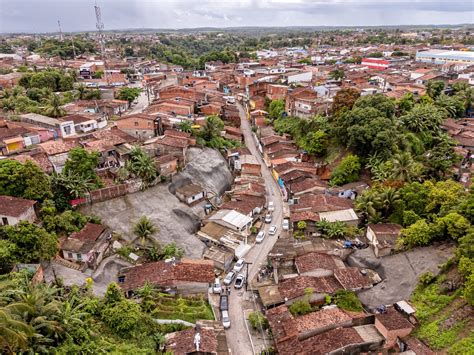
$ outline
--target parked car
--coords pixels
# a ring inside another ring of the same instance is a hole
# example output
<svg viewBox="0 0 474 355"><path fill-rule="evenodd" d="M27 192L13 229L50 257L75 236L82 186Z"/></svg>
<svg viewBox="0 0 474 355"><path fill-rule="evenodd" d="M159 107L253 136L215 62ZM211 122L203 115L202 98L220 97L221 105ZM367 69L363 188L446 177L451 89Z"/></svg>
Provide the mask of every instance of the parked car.
<svg viewBox="0 0 474 355"><path fill-rule="evenodd" d="M240 272L243 268L245 265L245 259L242 258L238 260L235 264L233 270L236 272Z"/></svg>
<svg viewBox="0 0 474 355"><path fill-rule="evenodd" d="M271 213L267 213L265 216L265 223L271 223L272 219L272 215Z"/></svg>
<svg viewBox="0 0 474 355"><path fill-rule="evenodd" d="M284 219L282 223L282 229L286 231L289 230L289 221L288 219Z"/></svg>
<svg viewBox="0 0 474 355"><path fill-rule="evenodd" d="M272 212L273 211L275 210L275 206L273 201L269 201L268 206L268 211Z"/></svg>
<svg viewBox="0 0 474 355"><path fill-rule="evenodd" d="M226 311L222 311L222 322L224 329L229 329L231 325L229 315L227 309Z"/></svg>
<svg viewBox="0 0 474 355"><path fill-rule="evenodd" d="M230 271L226 276L223 281L224 285L230 285L234 279L236 275L236 272L234 271Z"/></svg>
<svg viewBox="0 0 474 355"><path fill-rule="evenodd" d="M277 226L276 225L272 225L269 230L269 235L273 235L272 236L276 234L277 230Z"/></svg>
<svg viewBox="0 0 474 355"><path fill-rule="evenodd" d="M237 289L239 289L243 287L245 283L245 276L239 273L235 281L234 286Z"/></svg>
<svg viewBox="0 0 474 355"><path fill-rule="evenodd" d="M220 279L218 278L216 278L214 283L212 287L212 292L215 293L221 293L222 289L222 284L221 286Z"/></svg>
<svg viewBox="0 0 474 355"><path fill-rule="evenodd" d="M265 236L265 232L263 230L259 232L256 237L256 243L260 243L264 240Z"/></svg>

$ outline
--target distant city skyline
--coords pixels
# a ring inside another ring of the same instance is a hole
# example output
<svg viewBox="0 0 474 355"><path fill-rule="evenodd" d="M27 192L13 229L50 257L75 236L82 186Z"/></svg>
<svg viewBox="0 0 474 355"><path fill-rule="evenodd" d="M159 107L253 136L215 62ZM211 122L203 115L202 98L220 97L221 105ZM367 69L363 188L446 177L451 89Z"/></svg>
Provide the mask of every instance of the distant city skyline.
<svg viewBox="0 0 474 355"><path fill-rule="evenodd" d="M97 4L101 7L105 30L134 29L144 28L173 29L204 27L287 26L339 26L430 25L474 23L474 2L467 0L452 0L448 1L430 0L314 0L153 0L98 0ZM37 33L58 31L57 21L60 20L63 32L95 31L94 0L0 0L0 33L20 32Z"/></svg>

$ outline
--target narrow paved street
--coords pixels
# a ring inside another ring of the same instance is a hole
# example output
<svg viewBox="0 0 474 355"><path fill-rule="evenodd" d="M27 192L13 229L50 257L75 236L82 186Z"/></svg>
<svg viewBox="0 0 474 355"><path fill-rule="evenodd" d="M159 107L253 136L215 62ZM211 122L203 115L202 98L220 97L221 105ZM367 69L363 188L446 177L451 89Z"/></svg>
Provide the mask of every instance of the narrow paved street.
<svg viewBox="0 0 474 355"><path fill-rule="evenodd" d="M270 169L268 169L259 152L253 136L253 133L244 108L238 104L241 118L241 129L245 139L245 143L252 155L256 157L261 165L262 175L265 181L267 197L267 201L273 201L275 205L272 222L271 224L264 224L264 228L266 235L263 243L255 245L245 257L246 261L250 263L249 268L249 279L251 280L256 274L261 266L266 264L266 257L273 247L281 231L281 227L283 216L283 202L279 188L272 176ZM253 354L252 343L249 338L245 322L244 310L250 308L244 304L252 301L253 294L249 287L249 291L232 289L229 305L230 309L231 327L227 332L227 339L229 347L233 354ZM278 228L277 234L273 236L268 236L268 230L274 223ZM258 353L264 349L254 349Z"/></svg>

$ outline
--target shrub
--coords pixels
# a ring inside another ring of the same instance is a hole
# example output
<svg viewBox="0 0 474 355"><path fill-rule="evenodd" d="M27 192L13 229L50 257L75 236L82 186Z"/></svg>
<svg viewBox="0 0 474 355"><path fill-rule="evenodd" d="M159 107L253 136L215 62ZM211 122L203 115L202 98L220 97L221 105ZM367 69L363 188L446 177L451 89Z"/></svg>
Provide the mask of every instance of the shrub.
<svg viewBox="0 0 474 355"><path fill-rule="evenodd" d="M330 184L334 186L335 185L341 185L359 180L359 174L361 167L359 156L348 154L334 170L331 176Z"/></svg>
<svg viewBox="0 0 474 355"><path fill-rule="evenodd" d="M295 316L300 315L304 315L309 313L312 312L312 308L309 302L305 300L300 300L295 302L289 307L289 311Z"/></svg>
<svg viewBox="0 0 474 355"><path fill-rule="evenodd" d="M268 321L262 313L258 311L254 311L256 312L253 312L249 315L248 319L253 329L267 329L269 325Z"/></svg>

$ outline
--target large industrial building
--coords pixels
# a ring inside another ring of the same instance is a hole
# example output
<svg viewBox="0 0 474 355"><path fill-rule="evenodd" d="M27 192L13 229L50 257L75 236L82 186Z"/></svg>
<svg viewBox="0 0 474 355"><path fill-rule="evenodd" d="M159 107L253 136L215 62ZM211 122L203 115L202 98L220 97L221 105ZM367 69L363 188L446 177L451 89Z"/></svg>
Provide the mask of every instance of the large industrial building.
<svg viewBox="0 0 474 355"><path fill-rule="evenodd" d="M463 51L441 50L428 50L426 51L418 51L416 54L416 61L421 62L437 64L457 63L474 64L474 51Z"/></svg>

